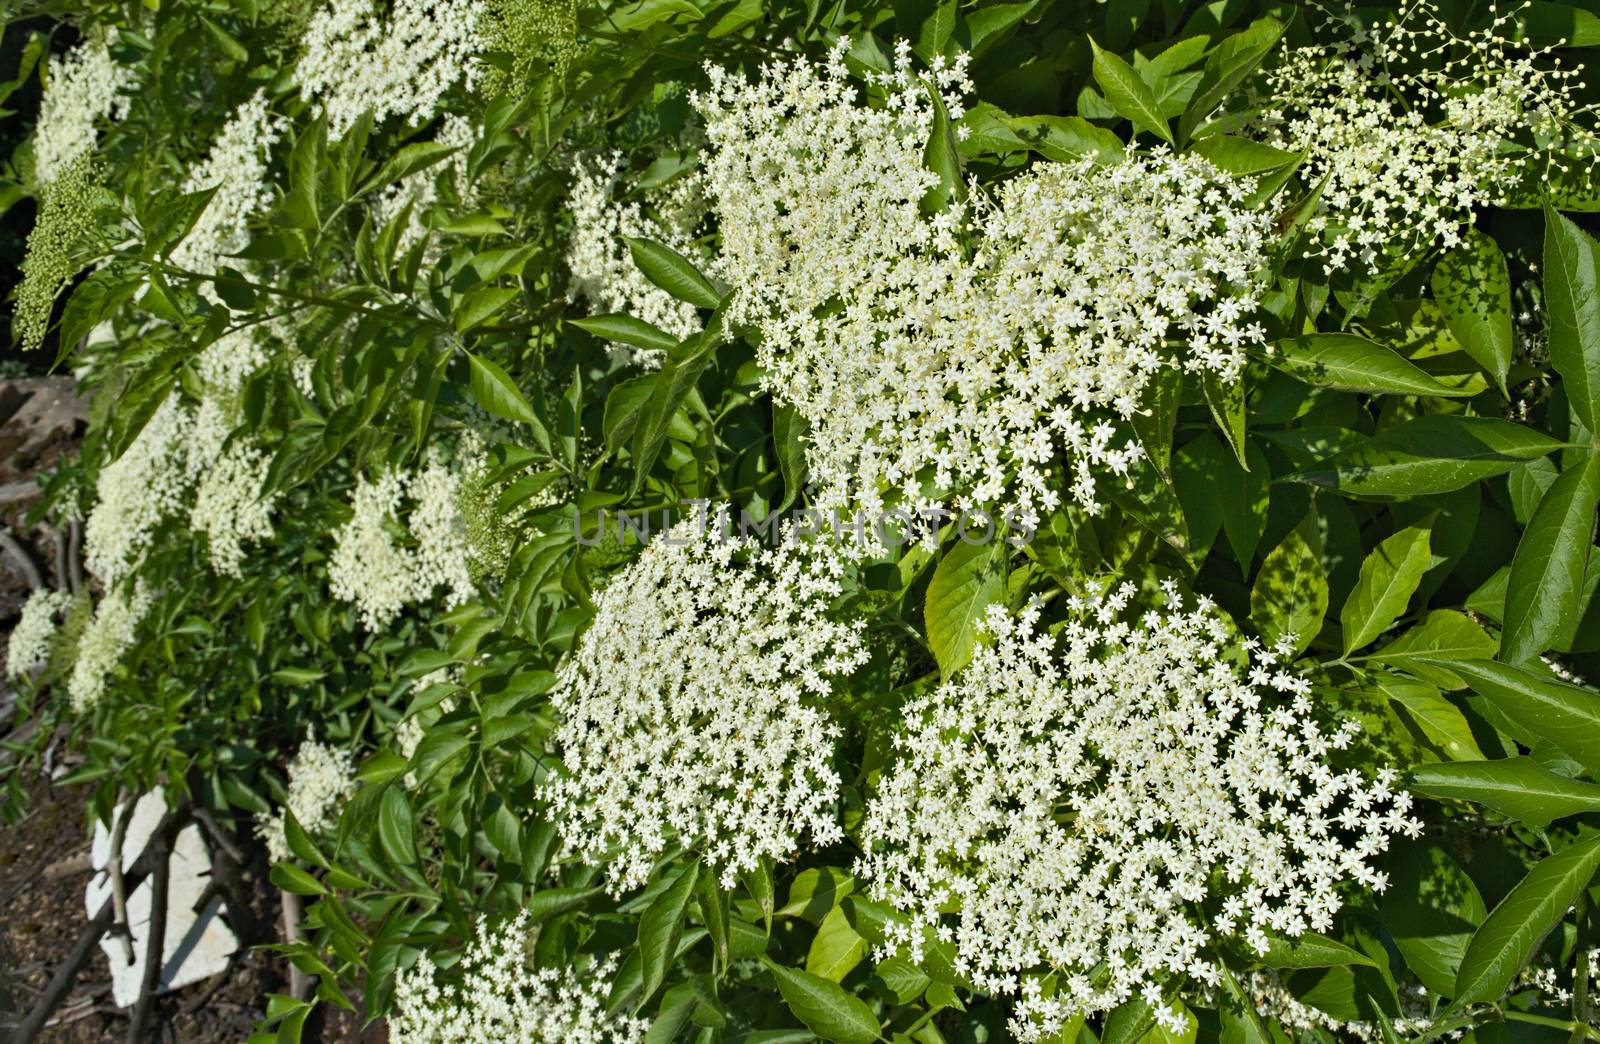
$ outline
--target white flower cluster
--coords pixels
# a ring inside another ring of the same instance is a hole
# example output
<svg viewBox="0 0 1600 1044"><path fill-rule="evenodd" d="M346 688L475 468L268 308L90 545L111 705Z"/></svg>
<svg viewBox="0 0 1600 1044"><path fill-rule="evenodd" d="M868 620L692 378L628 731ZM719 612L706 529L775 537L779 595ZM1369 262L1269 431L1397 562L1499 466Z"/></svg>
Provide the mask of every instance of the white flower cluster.
<svg viewBox="0 0 1600 1044"><path fill-rule="evenodd" d="M112 589L103 597L77 643L72 672L68 682L69 703L75 712L82 713L93 708L104 694L107 680L135 639L138 627L154 602L152 595L139 580L132 585L123 585Z"/></svg>
<svg viewBox="0 0 1600 1044"><path fill-rule="evenodd" d="M32 592L22 608L19 620L12 631L7 645L6 676L13 679L19 678L45 665L48 661L52 642L56 633L58 621L70 609L74 596L69 592L40 587Z"/></svg>
<svg viewBox="0 0 1600 1044"><path fill-rule="evenodd" d="M1489 28L1459 37L1446 24L1433 0L1417 0L1368 27L1344 15L1345 37L1330 45L1297 47L1267 77L1268 94L1257 120L1266 142L1307 155L1302 173L1309 184L1323 184L1317 211L1310 224L1330 268L1377 264L1382 257L1456 244L1475 207L1496 202L1537 169L1545 175L1566 165L1559 150L1575 144L1592 151L1594 135L1575 126L1579 110L1573 98L1578 70L1551 68L1544 58L1551 48L1536 51L1517 41L1519 8L1497 13Z"/></svg>
<svg viewBox="0 0 1600 1044"><path fill-rule="evenodd" d="M843 836L833 813L841 781L831 764L839 731L818 704L830 696L833 679L847 675L866 659L859 622L838 622L828 612L849 562L836 546L790 539L771 547L726 533L727 515L683 519L656 537L634 562L611 579L595 598L596 616L563 669L552 703L562 720L554 735L567 771L550 777L542 791L566 841L589 863L607 862L611 887L618 892L645 884L654 861L672 845L694 845L728 885L764 857L780 860L793 856L805 835L824 845Z"/></svg>
<svg viewBox="0 0 1600 1044"><path fill-rule="evenodd" d="M359 481L352 498L353 517L334 533L335 546L328 565L330 589L336 597L356 604L368 629L378 630L409 605L430 600L439 586L447 589L446 604L452 607L465 603L475 592L471 566L471 553L461 507L463 473L471 468L471 460L462 460L453 468L437 449L431 449L422 470L412 475L395 469ZM406 500L406 529L414 546L403 546L389 527L397 524ZM475 443L465 438L456 456L463 457Z"/></svg>
<svg viewBox="0 0 1600 1044"><path fill-rule="evenodd" d="M270 112L264 88L240 105L221 132L203 161L191 171L183 186L184 193L217 190L191 230L171 256L176 266L207 275L214 274L224 258L243 250L249 244L248 219L271 204L272 193L268 167L271 151L288 128L287 120Z"/></svg>
<svg viewBox="0 0 1600 1044"><path fill-rule="evenodd" d="M305 98L327 115L330 139L338 140L368 111L378 120L397 115L410 124L420 124L436 114L446 93L460 80L470 88L481 74L474 57L480 48L480 26L484 13L483 0L396 0L392 6L371 0L332 0L312 17L301 43L302 52L295 74Z"/></svg>
<svg viewBox="0 0 1600 1044"><path fill-rule="evenodd" d="M126 108L126 100L118 97L133 83L133 71L117 64L111 55L105 37L97 35L83 41L73 51L61 58L50 57L47 67L47 84L41 103L34 143L35 180L40 185L47 185L76 160L93 150L96 139L96 124L109 115L115 116Z"/></svg>
<svg viewBox="0 0 1600 1044"><path fill-rule="evenodd" d="M355 770L351 752L307 738L288 765L286 808L258 816L257 834L266 844L272 860L277 863L291 858L285 830L285 812L292 813L296 821L309 836L323 833L336 826L340 807L356 790Z"/></svg>
<svg viewBox="0 0 1600 1044"><path fill-rule="evenodd" d="M607 1012L608 997L618 965L613 955L582 970L531 967L528 943L532 928L525 912L493 931L483 922L457 968L458 981L440 985L437 966L426 956L396 978L393 1008L388 1018L389 1037L396 1044L474 1044L485 1041L501 1044L636 1044L644 1039L648 1022Z"/></svg>
<svg viewBox="0 0 1600 1044"><path fill-rule="evenodd" d="M453 113L445 116L434 139L437 144L456 148L441 167L434 166L410 175L388 188L373 204L373 220L376 227L382 228L409 207L406 224L397 240L397 254L404 254L427 234L425 219L428 210L438 199L440 177L447 177L464 197L470 199L473 193L467 178L468 151L476 139L477 131L469 118Z"/></svg>
<svg viewBox="0 0 1600 1044"><path fill-rule="evenodd" d="M679 300L647 279L634 263L624 237L652 239L693 258L692 237L704 211L681 196L698 194L700 179L692 175L675 180L669 187L673 195L662 194L660 207L665 223L645 213L639 202L619 199L623 155L614 153L608 157L581 159L576 165L574 182L566 201L573 223L565 259L572 278L569 295L572 299L582 296L596 313L626 313L658 327L681 340L700 330L695 306ZM613 343L612 352L619 361L651 369L660 367L662 352Z"/></svg>
<svg viewBox="0 0 1600 1044"><path fill-rule="evenodd" d="M1203 601L1195 611L1148 611L1130 623L1122 619L1134 587L1127 585L1102 596L1074 599L1059 641L1039 632L1037 606L1016 616L992 606L984 622L993 639L956 678L908 706L896 759L865 812L859 868L874 895L910 918L888 930L889 946L919 958L928 935L955 943L957 970L982 990L1020 995L1013 1028L1023 1040L1050 1034L1077 1013L1106 1011L1137 994L1170 1023L1176 1016L1163 1002L1163 979L1179 975L1214 984L1218 973L1204 952L1213 937L1239 936L1260 952L1269 933L1289 937L1330 928L1345 880L1382 890L1386 878L1369 864L1395 834L1421 831L1387 769L1374 780L1330 767L1328 755L1350 743L1356 725L1325 734L1313 720L1309 684L1252 641L1235 643L1224 618ZM1055 970L1055 991L1043 990L1040 973Z"/></svg>
<svg viewBox="0 0 1600 1044"><path fill-rule="evenodd" d="M176 390L170 394L121 456L100 471L96 503L85 526L85 555L88 568L108 586L119 582L139 567L157 527L184 507L186 498L193 493L188 516L191 527L206 538L213 568L221 575L240 577L245 543L263 541L272 535L271 517L277 497L261 493L271 459L251 434L234 435L241 419L239 400L243 383L267 358L262 346L248 330L222 336L203 351L195 363L206 393L197 407L188 406Z"/></svg>
<svg viewBox="0 0 1600 1044"><path fill-rule="evenodd" d="M88 568L107 588L119 583L140 565L155 528L180 508L191 478L187 466L188 444L194 417L175 390L155 411L122 455L101 470L97 482L97 501L85 524L85 562Z"/></svg>
<svg viewBox="0 0 1600 1044"><path fill-rule="evenodd" d="M720 275L734 286L731 321L756 324L762 336L757 353L769 388L811 422L808 468L823 488L874 511L891 488L915 505L952 492L960 509L1017 509L1025 518L1060 501L1060 481L1049 465L1060 451L1073 463L1072 495L1093 509L1095 469L1123 475L1139 453L1131 438L1119 444L1114 420L1133 413L1150 374L1170 365L1235 377L1246 345L1261 340L1253 321L1271 218L1248 208L1250 183L1233 179L1200 158L1159 153L1115 163L1042 164L1004 184L994 200L980 198L924 216L924 197L939 183L922 158L935 121L932 97L901 44L894 73L876 84L888 97L880 108L858 105L839 48L821 69L803 60L766 67L755 84L710 68L710 89L694 99L707 124L707 188L721 233ZM953 119L962 114L961 91L970 89L961 61L929 72Z"/></svg>

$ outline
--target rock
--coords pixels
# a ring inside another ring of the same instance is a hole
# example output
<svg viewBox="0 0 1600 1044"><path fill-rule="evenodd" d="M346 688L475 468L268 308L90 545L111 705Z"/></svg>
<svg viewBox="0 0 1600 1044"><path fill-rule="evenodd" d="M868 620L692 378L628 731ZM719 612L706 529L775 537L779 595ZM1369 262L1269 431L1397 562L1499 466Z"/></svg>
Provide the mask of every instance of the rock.
<svg viewBox="0 0 1600 1044"><path fill-rule="evenodd" d="M212 899L198 915L194 909L210 880L210 861L198 827L191 823L178 834L169 863L169 895L160 988L162 993L223 973L239 943L221 917L222 899ZM111 965L113 997L119 1007L130 1007L137 1001L142 981L151 898L151 884L147 879L129 896L127 904L135 957L133 964L126 963L122 940L108 935L100 941ZM158 792L143 795L134 807L123 848L123 866L128 867L136 860L165 813L165 801ZM91 844L91 861L96 872L86 889L86 908L92 916L111 895L110 877L104 870L110 858L110 831L97 822ZM126 803L115 814L126 814Z"/></svg>

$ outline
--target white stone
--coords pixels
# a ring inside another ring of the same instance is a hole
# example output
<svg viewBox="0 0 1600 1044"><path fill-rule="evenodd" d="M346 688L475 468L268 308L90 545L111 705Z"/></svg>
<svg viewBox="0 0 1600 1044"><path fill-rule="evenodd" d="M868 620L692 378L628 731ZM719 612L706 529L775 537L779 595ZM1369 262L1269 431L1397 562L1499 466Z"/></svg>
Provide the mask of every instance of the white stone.
<svg viewBox="0 0 1600 1044"><path fill-rule="evenodd" d="M199 915L194 910L210 879L210 861L197 825L189 824L178 834L169 862L168 908L159 991L166 992L223 973L238 944L234 935L221 917L221 898L212 899ZM126 963L122 940L108 933L101 941L111 967L114 1002L128 1008L137 1001L143 976L151 901L151 883L147 878L127 898L134 954L133 964ZM134 806L123 848L123 869L131 868L165 813L165 801L158 792L143 795ZM91 918L111 896L110 878L105 869L110 859L110 830L97 822L92 838L91 859L96 872L86 889L86 907ZM116 817L127 813L125 803L117 808Z"/></svg>

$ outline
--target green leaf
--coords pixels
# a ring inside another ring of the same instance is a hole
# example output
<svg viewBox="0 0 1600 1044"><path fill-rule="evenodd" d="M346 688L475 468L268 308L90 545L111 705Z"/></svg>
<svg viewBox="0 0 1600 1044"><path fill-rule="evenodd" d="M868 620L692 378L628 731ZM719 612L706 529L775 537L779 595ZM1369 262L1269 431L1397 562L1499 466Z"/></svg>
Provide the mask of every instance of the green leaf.
<svg viewBox="0 0 1600 1044"><path fill-rule="evenodd" d="M386 854L394 863L404 866L411 866L417 863L418 857L415 844L412 812L403 787L390 785L385 788L381 802L378 822L380 842Z"/></svg>
<svg viewBox="0 0 1600 1044"><path fill-rule="evenodd" d="M1474 931L1488 913L1477 886L1444 845L1420 841L1399 842L1384 866L1391 880L1382 895L1379 910L1382 922L1405 960L1406 966L1428 989L1446 998L1453 995L1458 968Z"/></svg>
<svg viewBox="0 0 1600 1044"><path fill-rule="evenodd" d="M1462 711L1430 683L1385 674L1378 677L1378 687L1389 700L1400 707L1428 741L1440 749L1449 761L1481 760L1485 758Z"/></svg>
<svg viewBox="0 0 1600 1044"><path fill-rule="evenodd" d="M1543 46L1590 47L1600 43L1600 17L1588 10L1568 4L1532 0L1519 9L1519 18L1530 42Z"/></svg>
<svg viewBox="0 0 1600 1044"><path fill-rule="evenodd" d="M1510 308L1510 284L1505 256L1492 238L1475 228L1468 228L1459 244L1441 257L1435 267L1431 281L1434 297L1451 333L1469 356L1491 375L1504 394L1512 353L1512 320Z"/></svg>
<svg viewBox="0 0 1600 1044"><path fill-rule="evenodd" d="M1413 771L1408 787L1413 792L1439 799L1452 799L1476 803L1533 826L1542 828L1555 820L1585 812L1600 811L1600 785L1578 781L1551 772L1528 756L1494 760L1444 763L1420 767Z"/></svg>
<svg viewBox="0 0 1600 1044"><path fill-rule="evenodd" d="M1498 999L1533 955L1544 938L1560 921L1591 880L1600 864L1600 837L1576 842L1539 862L1490 913L1471 939L1457 976L1455 1007Z"/></svg>
<svg viewBox="0 0 1600 1044"><path fill-rule="evenodd" d="M763 957L764 963L775 979L785 1002L793 1014L818 1037L841 1044L871 1044L879 1039L879 1024L870 1007L862 1000L853 996L836 983L809 972L788 968Z"/></svg>
<svg viewBox="0 0 1600 1044"><path fill-rule="evenodd" d="M1183 376L1181 370L1175 367L1163 367L1151 375L1141 395L1140 408L1129 420L1145 454L1165 481L1172 482L1171 460L1176 419L1182 396Z"/></svg>
<svg viewBox="0 0 1600 1044"><path fill-rule="evenodd" d="M315 230L320 226L319 191L322 158L325 152L325 119L318 118L305 128L296 142L288 163L289 187L283 206L283 214L292 228Z"/></svg>
<svg viewBox="0 0 1600 1044"><path fill-rule="evenodd" d="M1547 204L1545 208L1546 229L1543 253L1548 340L1551 362L1560 375L1572 409L1590 433L1600 433L1600 244Z"/></svg>
<svg viewBox="0 0 1600 1044"><path fill-rule="evenodd" d="M953 201L958 202L966 199L966 185L962 174L959 149L944 101L932 83L924 83L930 97L933 110L933 123L923 157L924 166L939 177L939 186L929 191L921 204L926 213L936 213L946 208Z"/></svg>
<svg viewBox="0 0 1600 1044"><path fill-rule="evenodd" d="M898 1004L910 1004L926 990L931 983L931 979L907 959L898 955L879 962L874 969L876 979Z"/></svg>
<svg viewBox="0 0 1600 1044"><path fill-rule="evenodd" d="M1431 562L1429 530L1411 526L1394 533L1379 544L1362 562L1356 583L1341 610L1340 619L1344 637L1343 650L1346 655L1376 639L1404 613Z"/></svg>
<svg viewBox="0 0 1600 1044"><path fill-rule="evenodd" d="M1003 601L1006 542L997 537L986 543L976 544L958 539L940 560L927 589L924 612L928 642L943 677L950 678L970 660L978 638L978 625L989 605Z"/></svg>
<svg viewBox="0 0 1600 1044"><path fill-rule="evenodd" d="M1450 396L1465 394L1463 390L1442 384L1393 350L1361 336L1343 333L1325 333L1292 338L1275 343L1266 358L1270 364L1309 385L1339 391L1380 394Z"/></svg>
<svg viewBox="0 0 1600 1044"><path fill-rule="evenodd" d="M1207 370L1202 377L1202 392L1212 415L1241 468L1248 471L1250 467L1245 438L1246 428L1243 377L1231 382L1225 382L1213 371Z"/></svg>
<svg viewBox="0 0 1600 1044"><path fill-rule="evenodd" d="M1152 89L1126 61L1102 48L1090 37L1090 43L1093 53L1092 67L1094 79L1104 93L1107 101L1118 114L1130 120L1136 128L1145 130L1170 145L1175 144L1168 122L1161 116L1159 103Z"/></svg>
<svg viewBox="0 0 1600 1044"><path fill-rule="evenodd" d="M773 401L773 440L784 485L784 497L774 510L781 513L787 510L797 499L805 486L808 476L808 468L805 455L805 437L808 433L808 427L804 418L789 404Z"/></svg>
<svg viewBox="0 0 1600 1044"><path fill-rule="evenodd" d="M1273 645L1293 635L1292 649L1295 656L1305 650L1321 628L1329 597L1326 575L1322 565L1316 515L1313 511L1263 560L1250 596L1251 619L1267 642Z"/></svg>
<svg viewBox="0 0 1600 1044"><path fill-rule="evenodd" d="M482 356L468 353L470 368L471 392L475 401L488 412L505 419L525 424L532 428L536 439L548 454L550 447L549 435L543 424L524 395L506 372L496 363Z"/></svg>
<svg viewBox="0 0 1600 1044"><path fill-rule="evenodd" d="M466 332L486 322L519 297L520 291L514 287L480 287L467 293L457 301L452 314L453 323L457 332Z"/></svg>
<svg viewBox="0 0 1600 1044"><path fill-rule="evenodd" d="M537 891L527 898L522 908L529 916L533 924L537 924L581 907L591 899L603 892L602 887L563 887Z"/></svg>
<svg viewBox="0 0 1600 1044"><path fill-rule="evenodd" d="M841 870L829 867L805 869L799 873L791 884L786 904L774 912L779 917L797 916L817 924L844 898L853 892L855 885L853 877Z"/></svg>
<svg viewBox="0 0 1600 1044"><path fill-rule="evenodd" d="M1284 25L1271 18L1263 18L1218 44L1207 57L1201 79L1179 121L1179 134L1187 141L1203 122L1234 93L1236 89L1274 47L1285 31Z"/></svg>
<svg viewBox="0 0 1600 1044"><path fill-rule="evenodd" d="M650 281L676 298L702 308L716 309L722 301L722 296L705 276L687 259L671 248L651 240L640 238L625 237L634 263Z"/></svg>
<svg viewBox="0 0 1600 1044"><path fill-rule="evenodd" d="M1556 439L1528 427L1500 419L1430 414L1384 429L1364 443L1352 447L1291 478L1358 496L1415 496L1451 492L1508 471L1520 463L1547 455L1561 446Z"/></svg>
<svg viewBox="0 0 1600 1044"><path fill-rule="evenodd" d="M1371 957L1341 942L1313 932L1306 932L1294 938L1268 936L1268 948L1265 954L1254 955L1264 967L1282 969L1324 968L1353 965L1378 966Z"/></svg>
<svg viewBox="0 0 1600 1044"><path fill-rule="evenodd" d="M1230 135L1219 134L1206 137L1194 142L1189 151L1204 158L1223 171L1239 176L1252 176L1280 168L1299 159L1300 154L1286 151L1247 138Z"/></svg>
<svg viewBox="0 0 1600 1044"><path fill-rule="evenodd" d="M607 397L603 418L603 429L607 450L613 453L629 442L636 428L638 418L649 401L655 387L656 378L654 374L629 379L616 385Z"/></svg>
<svg viewBox="0 0 1600 1044"><path fill-rule="evenodd" d="M712 359L720 337L722 314L720 308L702 333L683 342L668 354L655 378L650 397L640 411L632 439L634 478L630 493L637 493L665 443L672 419Z"/></svg>
<svg viewBox="0 0 1600 1044"><path fill-rule="evenodd" d="M806 971L834 982L839 982L855 968L868 953L868 941L855 931L841 906L835 906L824 919L813 939L806 958Z"/></svg>
<svg viewBox="0 0 1600 1044"><path fill-rule="evenodd" d="M668 352L677 346L678 340L670 334L647 322L627 314L605 314L581 319L566 320L568 324L604 339L648 350Z"/></svg>
<svg viewBox="0 0 1600 1044"><path fill-rule="evenodd" d="M273 884L284 891L301 895L327 895L327 888L308 872L291 863L278 863L271 866L270 877Z"/></svg>
<svg viewBox="0 0 1600 1044"><path fill-rule="evenodd" d="M725 969L729 955L729 901L715 874L706 873L701 875L697 884L697 897L703 923L706 927L715 951L716 967Z"/></svg>
<svg viewBox="0 0 1600 1044"><path fill-rule="evenodd" d="M1421 622L1365 658L1370 662L1397 665L1448 688L1460 688L1465 684L1456 672L1464 661L1489 660L1498 650L1498 642L1469 617L1452 610L1432 610Z"/></svg>
<svg viewBox="0 0 1600 1044"><path fill-rule="evenodd" d="M452 154L460 151L460 146L447 145L436 141L410 143L403 146L386 160L376 173L364 183L360 190L361 194L386 186L433 166Z"/></svg>
<svg viewBox="0 0 1600 1044"><path fill-rule="evenodd" d="M1502 656L1509 662L1525 662L1554 646L1567 623L1581 615L1583 608L1584 580L1594 540L1597 508L1600 504L1600 456L1591 453L1562 473L1542 497L1518 544L1510 568L1503 615Z"/></svg>
<svg viewBox="0 0 1600 1044"><path fill-rule="evenodd" d="M640 916L638 935L643 971L643 983L638 1007L643 1007L664 982L667 972L675 957L686 911L693 895L700 870L698 863L689 863Z"/></svg>
<svg viewBox="0 0 1600 1044"><path fill-rule="evenodd" d="M1446 666L1516 724L1530 733L1546 740L1594 772L1600 772L1600 694L1527 669L1487 660L1451 662Z"/></svg>

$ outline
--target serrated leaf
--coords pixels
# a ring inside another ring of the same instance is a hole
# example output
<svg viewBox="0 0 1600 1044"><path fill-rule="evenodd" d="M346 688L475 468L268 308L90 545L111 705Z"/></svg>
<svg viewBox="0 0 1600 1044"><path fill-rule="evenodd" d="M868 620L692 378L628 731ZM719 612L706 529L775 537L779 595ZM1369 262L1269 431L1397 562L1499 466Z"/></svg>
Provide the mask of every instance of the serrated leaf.
<svg viewBox="0 0 1600 1044"><path fill-rule="evenodd" d="M784 486L784 497L774 510L780 513L785 511L797 500L807 481L808 469L805 453L805 440L809 430L805 420L791 405L773 401L773 441Z"/></svg>
<svg viewBox="0 0 1600 1044"><path fill-rule="evenodd" d="M840 982L864 959L868 951L867 941L852 927L841 906L835 906L822 921L807 953L805 968L807 972L835 982Z"/></svg>
<svg viewBox="0 0 1600 1044"><path fill-rule="evenodd" d="M1565 626L1582 613L1585 576L1593 546L1597 510L1600 506L1600 456L1591 453L1559 475L1540 500L1518 544L1511 563L1502 618L1504 629L1502 648L1505 660L1524 663L1555 645Z"/></svg>
<svg viewBox="0 0 1600 1044"><path fill-rule="evenodd" d="M516 287L480 287L467 293L457 301L452 313L453 324L457 332L466 332L488 321L521 295Z"/></svg>
<svg viewBox="0 0 1600 1044"><path fill-rule="evenodd" d="M722 297L708 279L685 257L669 247L649 239L625 237L633 261L647 279L676 298L701 308L716 309L722 301Z"/></svg>
<svg viewBox="0 0 1600 1044"><path fill-rule="evenodd" d="M391 785L385 788L381 802L378 821L380 843L389 859L402 866L413 866L418 860L414 837L414 826L412 812L404 790L398 786Z"/></svg>
<svg viewBox="0 0 1600 1044"><path fill-rule="evenodd" d="M1322 968L1355 965L1377 967L1377 963L1369 956L1337 940L1312 932L1306 932L1294 938L1267 936L1268 948L1265 954L1250 954L1265 967L1285 969Z"/></svg>
<svg viewBox="0 0 1600 1044"><path fill-rule="evenodd" d="M1408 790L1437 799L1452 799L1476 803L1535 827L1543 827L1555 820L1585 812L1600 811L1600 785L1574 780L1551 772L1527 756L1492 760L1444 763L1419 767L1412 772Z"/></svg>
<svg viewBox="0 0 1600 1044"><path fill-rule="evenodd" d="M1455 1006L1498 1000L1589 883L1600 865L1600 837L1575 842L1561 851L1542 859L1497 905L1473 935L1456 977Z"/></svg>
<svg viewBox="0 0 1600 1044"><path fill-rule="evenodd" d="M1136 128L1146 131L1170 145L1175 144L1170 127L1161 114L1160 106L1153 90L1126 61L1102 48L1090 37L1093 55L1092 68L1094 79L1104 93L1106 100L1118 114L1130 120Z"/></svg>
<svg viewBox="0 0 1600 1044"><path fill-rule="evenodd" d="M1512 358L1512 318L1510 308L1510 284L1505 256L1493 239L1478 229L1469 227L1458 244L1442 256L1436 265L1431 280L1434 297L1450 331L1467 355L1491 375L1504 394L1506 390L1506 377Z"/></svg>
<svg viewBox="0 0 1600 1044"><path fill-rule="evenodd" d="M1301 154L1276 148L1247 138L1217 133L1194 142L1188 151L1201 156L1223 171L1239 176L1252 176L1280 168L1299 159Z"/></svg>
<svg viewBox="0 0 1600 1044"><path fill-rule="evenodd" d="M1213 371L1207 370L1202 377L1202 392L1211 414L1240 467L1248 471L1250 463L1246 447L1246 428L1243 377L1231 382L1225 382Z"/></svg>
<svg viewBox="0 0 1600 1044"><path fill-rule="evenodd" d="M1404 613L1431 562L1429 530L1411 526L1394 533L1379 544L1362 562L1357 580L1341 611L1340 619L1344 637L1343 650L1346 655L1376 639Z"/></svg>
<svg viewBox="0 0 1600 1044"><path fill-rule="evenodd" d="M642 958L643 977L640 998L640 1006L647 1002L663 984L668 970L676 956L678 941L681 935L684 917L694 892L700 868L698 863L690 863L650 905L640 918L638 932L639 947Z"/></svg>
<svg viewBox="0 0 1600 1044"><path fill-rule="evenodd" d="M475 401L488 412L504 419L526 424L531 428L537 441L547 453L551 447L547 430L527 399L505 371L496 363L480 355L468 354L472 394Z"/></svg>
<svg viewBox="0 0 1600 1044"><path fill-rule="evenodd" d="M1463 713L1431 683L1402 678L1391 675L1381 675L1378 680L1378 687L1389 700L1403 709L1429 742L1438 747L1450 761L1481 760L1485 758Z"/></svg>
<svg viewBox="0 0 1600 1044"><path fill-rule="evenodd" d="M929 645L943 677L950 678L970 660L978 639L978 626L988 606L1004 599L1005 542L998 538L978 545L958 539L940 560L929 584L924 605L924 616Z"/></svg>
<svg viewBox="0 0 1600 1044"><path fill-rule="evenodd" d="M647 322L627 314L605 314L579 319L567 320L568 324L604 339L648 350L669 352L678 345L678 340L670 334Z"/></svg>
<svg viewBox="0 0 1600 1044"><path fill-rule="evenodd" d="M1543 253L1548 342L1551 362L1560 375L1571 407L1590 433L1600 433L1600 244L1546 203L1545 210L1546 229Z"/></svg>
<svg viewBox="0 0 1600 1044"><path fill-rule="evenodd" d="M1600 694L1524 668L1483 659L1466 662L1449 662L1446 666L1520 727L1552 744L1594 772L1600 772Z"/></svg>
<svg viewBox="0 0 1600 1044"><path fill-rule="evenodd" d="M966 186L962 173L959 149L944 101L933 84L924 82L933 112L933 122L923 156L923 165L939 178L939 185L928 193L921 202L924 212L932 214L943 210L952 202L966 199Z"/></svg>
<svg viewBox="0 0 1600 1044"><path fill-rule="evenodd" d="M819 1037L842 1044L872 1044L879 1039L879 1024L870 1007L863 1001L847 992L837 983L805 971L788 968L764 958L766 966L773 976L790 1011L809 1029Z"/></svg>
<svg viewBox="0 0 1600 1044"><path fill-rule="evenodd" d="M1463 390L1442 384L1391 349L1361 336L1343 333L1327 333L1302 336L1276 342L1266 358L1271 365L1312 386L1347 392L1448 397L1465 394Z"/></svg>
<svg viewBox="0 0 1600 1044"><path fill-rule="evenodd" d="M1526 426L1493 418L1430 414L1381 430L1377 435L1295 475L1293 479L1355 495L1414 496L1451 492L1506 472L1521 463L1547 455L1561 446L1555 439Z"/></svg>
<svg viewBox="0 0 1600 1044"><path fill-rule="evenodd" d="M1269 644L1276 644L1292 636L1291 648L1295 655L1305 650L1321 628L1329 597L1326 575L1322 565L1315 513L1308 515L1263 561L1250 595L1251 620Z"/></svg>
<svg viewBox="0 0 1600 1044"><path fill-rule="evenodd" d="M1218 44L1207 57L1201 79L1179 122L1180 136L1186 140L1224 102L1277 44L1287 27L1273 19L1263 18Z"/></svg>

